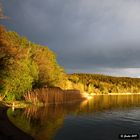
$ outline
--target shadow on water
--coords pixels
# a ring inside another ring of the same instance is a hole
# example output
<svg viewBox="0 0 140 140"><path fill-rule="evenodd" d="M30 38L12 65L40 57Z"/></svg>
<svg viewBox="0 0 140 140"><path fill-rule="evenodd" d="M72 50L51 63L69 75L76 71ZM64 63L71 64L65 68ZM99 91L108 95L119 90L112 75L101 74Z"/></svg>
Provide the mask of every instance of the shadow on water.
<svg viewBox="0 0 140 140"><path fill-rule="evenodd" d="M16 109L14 112L10 109L7 111L9 118L13 124L25 132L31 135L37 140L54 140L52 139L59 140L64 139L68 140L73 139L73 140L80 139L84 140L85 138L88 140L97 139L101 140L107 138L113 139L117 138L117 134L125 132L133 132L131 130L136 131L140 121L138 116L140 115L140 95L98 95L100 96L95 96L91 99L76 103L71 104L57 105L52 105L44 107L40 107L40 108L33 106L29 108L23 109ZM108 132L109 133L105 133L106 130L110 131L111 129L112 133ZM133 129L135 123L135 129ZM102 125L102 128L98 127Z"/></svg>
<svg viewBox="0 0 140 140"><path fill-rule="evenodd" d="M19 129L12 124L9 120L7 116L7 108L3 106L4 107L0 107L0 140L34 140L33 138L25 133L24 133Z"/></svg>

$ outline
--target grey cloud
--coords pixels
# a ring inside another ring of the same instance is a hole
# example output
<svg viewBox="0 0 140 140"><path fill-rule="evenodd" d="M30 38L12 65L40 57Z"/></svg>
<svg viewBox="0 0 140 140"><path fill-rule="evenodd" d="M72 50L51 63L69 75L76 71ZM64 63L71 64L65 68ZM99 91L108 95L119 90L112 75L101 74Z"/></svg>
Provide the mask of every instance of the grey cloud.
<svg viewBox="0 0 140 140"><path fill-rule="evenodd" d="M67 71L77 70L86 71L91 71L95 69L97 71L102 71L104 70L107 74L107 70L113 73L112 69L116 69L139 68L140 66L139 59L140 61L140 27L139 29L140 21L140 1L138 0L82 0L67 1L65 0L26 0L22 1L14 0L2 0L5 10L5 12L12 20L2 21L10 30L15 30L21 34L26 36L33 41L41 44L48 45L51 49L57 53L59 63L67 69ZM121 71L117 70L116 73L121 74ZM128 73L131 77L132 73Z"/></svg>

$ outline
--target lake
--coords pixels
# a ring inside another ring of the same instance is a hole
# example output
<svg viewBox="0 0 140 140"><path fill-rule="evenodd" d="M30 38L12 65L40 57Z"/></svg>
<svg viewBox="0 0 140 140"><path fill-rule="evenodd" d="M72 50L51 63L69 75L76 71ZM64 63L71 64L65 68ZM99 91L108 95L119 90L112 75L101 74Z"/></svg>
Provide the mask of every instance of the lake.
<svg viewBox="0 0 140 140"><path fill-rule="evenodd" d="M31 135L37 140L119 140L119 134L140 134L140 95L97 95L93 97L93 98L79 102L75 103L60 105L52 105L45 107L37 107L33 106L25 109L15 109L13 112L11 108L7 112L9 118L13 124L25 132Z"/></svg>

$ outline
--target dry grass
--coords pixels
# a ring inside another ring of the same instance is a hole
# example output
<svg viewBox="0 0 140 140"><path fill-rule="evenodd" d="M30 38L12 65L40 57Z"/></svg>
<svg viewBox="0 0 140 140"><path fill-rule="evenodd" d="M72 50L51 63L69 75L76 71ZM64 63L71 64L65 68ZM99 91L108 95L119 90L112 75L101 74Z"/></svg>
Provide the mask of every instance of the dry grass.
<svg viewBox="0 0 140 140"><path fill-rule="evenodd" d="M55 87L57 88L46 88L36 89L32 91L26 93L24 97L26 101L33 102L31 103L36 104L40 102L41 102L45 105L50 104L59 104L71 102L83 99L83 97L81 93L79 92L81 91L75 90L63 90L59 88Z"/></svg>
<svg viewBox="0 0 140 140"><path fill-rule="evenodd" d="M2 100L6 97L3 95L2 96L0 92L0 101L4 101Z"/></svg>

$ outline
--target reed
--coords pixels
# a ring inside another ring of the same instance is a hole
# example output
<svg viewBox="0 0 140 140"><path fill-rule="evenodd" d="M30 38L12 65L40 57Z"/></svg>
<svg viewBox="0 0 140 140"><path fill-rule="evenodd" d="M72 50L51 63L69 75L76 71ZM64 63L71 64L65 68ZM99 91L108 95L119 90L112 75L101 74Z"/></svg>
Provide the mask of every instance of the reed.
<svg viewBox="0 0 140 140"><path fill-rule="evenodd" d="M4 101L3 100L5 97L5 95L2 95L0 92L0 101Z"/></svg>
<svg viewBox="0 0 140 140"><path fill-rule="evenodd" d="M62 90L61 88L57 87L53 88L47 88L35 89L32 91L28 91L24 96L25 100L29 102L32 102L34 104L38 104L40 102L44 104L44 105L51 104L60 104L72 102L76 101L81 100L84 98L80 92L79 90Z"/></svg>

